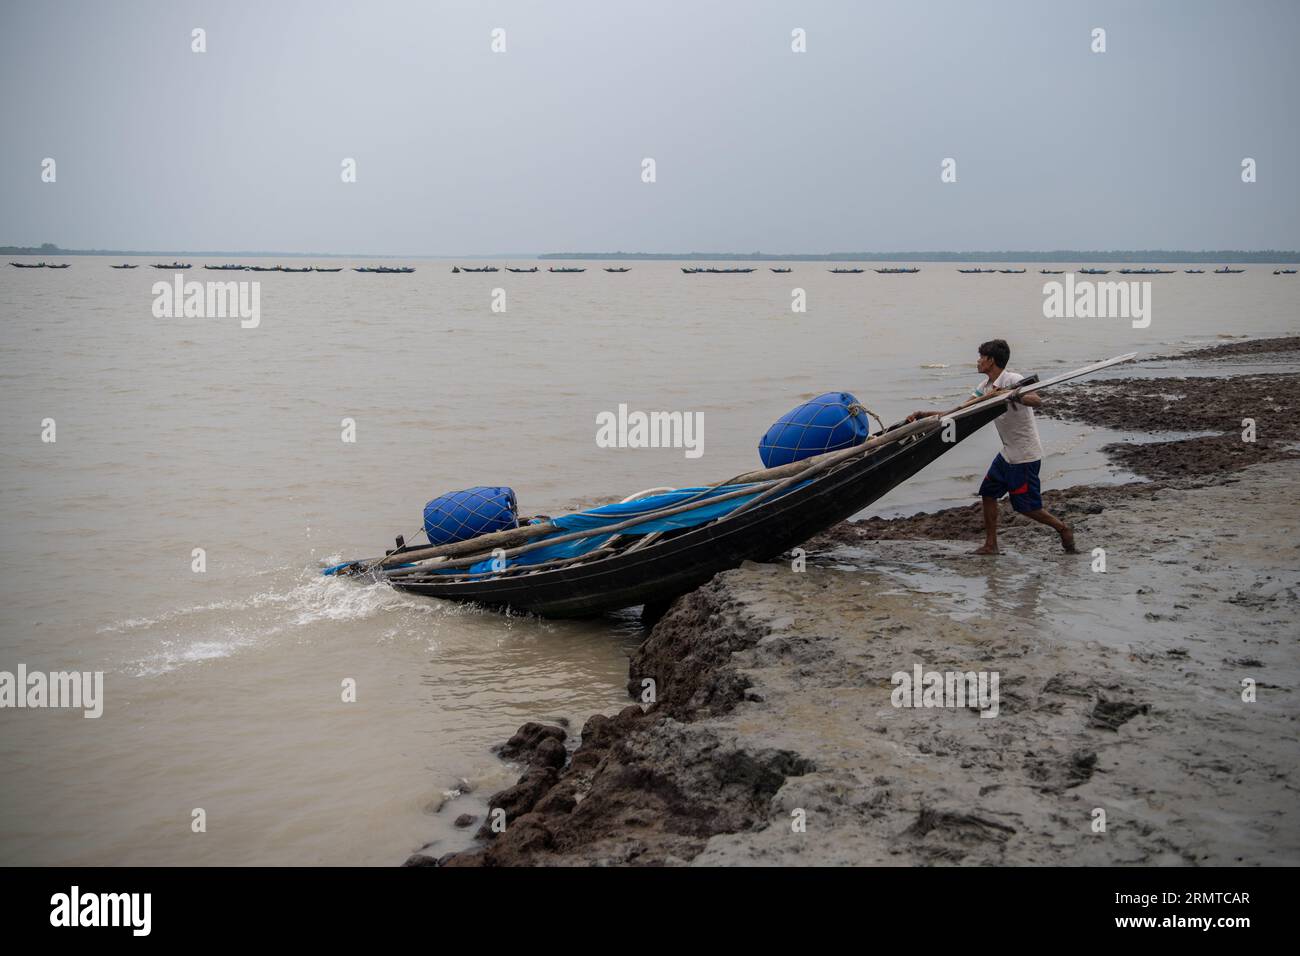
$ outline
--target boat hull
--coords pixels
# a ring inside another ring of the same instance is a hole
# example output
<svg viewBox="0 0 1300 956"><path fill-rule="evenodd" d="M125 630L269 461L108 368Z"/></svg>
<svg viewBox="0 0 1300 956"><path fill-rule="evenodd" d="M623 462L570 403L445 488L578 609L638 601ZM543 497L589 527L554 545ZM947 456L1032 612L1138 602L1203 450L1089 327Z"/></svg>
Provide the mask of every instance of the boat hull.
<svg viewBox="0 0 1300 956"><path fill-rule="evenodd" d="M820 478L808 485L731 518L678 533L646 548L575 566L493 579L441 582L392 580L395 587L414 594L521 610L550 617L583 617L640 605L657 606L702 585L719 572L739 567L744 561L769 561L866 507L943 455L954 445L1004 412L1006 405L999 403L985 411L955 421L956 441L943 442L941 428L918 439L902 441Z"/></svg>

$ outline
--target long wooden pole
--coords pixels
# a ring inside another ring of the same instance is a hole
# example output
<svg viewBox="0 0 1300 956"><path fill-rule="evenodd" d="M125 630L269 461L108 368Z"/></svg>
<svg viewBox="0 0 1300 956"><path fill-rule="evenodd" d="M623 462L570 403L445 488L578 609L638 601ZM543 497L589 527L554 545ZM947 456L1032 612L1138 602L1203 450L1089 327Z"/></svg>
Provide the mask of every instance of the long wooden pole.
<svg viewBox="0 0 1300 956"><path fill-rule="evenodd" d="M928 418L907 424L858 445L794 463L800 467L783 480L770 480L692 502L647 513L615 524L573 532L524 545L504 552L507 558L532 551L536 548L623 530L718 502L757 493L759 497L729 514L739 514L780 491L825 470L838 462L869 453L923 431L930 431L940 426L936 420ZM439 569L469 566L483 559L493 549L480 547L475 550L475 557L438 563ZM419 552L389 555L384 561L383 567L411 563ZM417 567L397 567L387 573L389 577L403 577L420 572ZM470 541L483 542L485 536Z"/></svg>
<svg viewBox="0 0 1300 956"><path fill-rule="evenodd" d="M647 513L617 524L553 537L544 542L532 542L534 538L555 533L556 526L550 521L480 536L465 541L391 554L381 558L355 562L350 568L360 570L391 569L390 574L418 573L419 568L398 568L394 566L428 561L435 558L456 558L468 555L473 557L437 563L442 568L470 566L498 548L505 549L508 556L525 553L537 547L618 531L717 502L760 491L760 496L730 514L739 514L799 480L819 473L837 462L870 452L936 426L945 419L961 418L1004 399L1010 389L997 391L970 399L950 412L899 425L858 445L773 468L742 474L709 487L714 488L730 484L757 485L709 498L702 498L682 505ZM1134 358L1137 353L1130 353L1058 375L1024 389L1029 392L1067 381Z"/></svg>

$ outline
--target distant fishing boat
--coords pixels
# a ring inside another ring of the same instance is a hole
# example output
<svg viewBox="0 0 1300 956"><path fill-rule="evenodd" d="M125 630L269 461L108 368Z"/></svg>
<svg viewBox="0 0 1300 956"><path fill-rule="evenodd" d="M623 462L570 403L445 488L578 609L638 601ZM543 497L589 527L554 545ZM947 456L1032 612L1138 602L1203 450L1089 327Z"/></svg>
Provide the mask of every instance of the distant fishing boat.
<svg viewBox="0 0 1300 956"><path fill-rule="evenodd" d="M319 267L315 267L314 271L318 272L329 273L336 273L342 271L342 267L325 268Z"/></svg>
<svg viewBox="0 0 1300 956"><path fill-rule="evenodd" d="M1243 273L1245 269L1233 269L1226 267L1214 270L1216 274L1236 274Z"/></svg>
<svg viewBox="0 0 1300 956"><path fill-rule="evenodd" d="M607 267L603 269L608 273L625 273L630 271L630 268L626 267Z"/></svg>
<svg viewBox="0 0 1300 956"><path fill-rule="evenodd" d="M111 265L110 268L117 269L133 269L138 268L138 265L132 264L123 264L119 265Z"/></svg>
<svg viewBox="0 0 1300 956"><path fill-rule="evenodd" d="M1187 274L1203 274L1205 270L1201 269L1189 269L1183 271Z"/></svg>
<svg viewBox="0 0 1300 956"><path fill-rule="evenodd" d="M1109 274L1110 270L1094 269L1082 269L1078 270L1079 274L1092 275L1102 275Z"/></svg>
<svg viewBox="0 0 1300 956"><path fill-rule="evenodd" d="M1274 270L1274 275L1293 275L1297 273L1297 269L1282 269L1278 270Z"/></svg>
<svg viewBox="0 0 1300 956"><path fill-rule="evenodd" d="M280 271L281 267L277 266L257 266L255 265L247 267L249 271L264 272Z"/></svg>
<svg viewBox="0 0 1300 956"><path fill-rule="evenodd" d="M681 270L684 274L695 274L700 272L701 270L697 268L682 267Z"/></svg>
<svg viewBox="0 0 1300 956"><path fill-rule="evenodd" d="M495 273L499 271L499 267L490 266L485 267L463 267L461 271L468 273Z"/></svg>
<svg viewBox="0 0 1300 956"><path fill-rule="evenodd" d="M539 267L523 268L518 268L506 267L507 271L513 273L535 273L539 271Z"/></svg>
<svg viewBox="0 0 1300 956"><path fill-rule="evenodd" d="M964 274L992 274L998 271L995 269L970 268L972 269L958 269L957 272Z"/></svg>
<svg viewBox="0 0 1300 956"><path fill-rule="evenodd" d="M833 274L862 274L865 270L861 268L850 268L848 269L831 269L827 271Z"/></svg>
<svg viewBox="0 0 1300 956"><path fill-rule="evenodd" d="M19 268L45 268L46 264L44 262L32 264L33 263L24 263L9 261L11 266Z"/></svg>
<svg viewBox="0 0 1300 956"><path fill-rule="evenodd" d="M1003 269L997 270L1003 274L1021 274L1027 271L1024 267L1020 269Z"/></svg>
<svg viewBox="0 0 1300 956"><path fill-rule="evenodd" d="M1145 275L1172 274L1175 270L1164 270L1153 268L1144 268L1136 269L1127 268L1118 270L1119 274L1126 275Z"/></svg>
<svg viewBox="0 0 1300 956"><path fill-rule="evenodd" d="M64 264L47 264L45 268L56 269L65 269L70 267L70 263L66 263Z"/></svg>
<svg viewBox="0 0 1300 956"><path fill-rule="evenodd" d="M222 265L205 265L202 267L206 270L219 271L246 271L248 267L241 265L234 264Z"/></svg>
<svg viewBox="0 0 1300 956"><path fill-rule="evenodd" d="M1064 270L1054 270L1040 269L1040 274L1048 274L1052 275L1059 274L1063 274Z"/></svg>
<svg viewBox="0 0 1300 956"><path fill-rule="evenodd" d="M916 273L920 271L919 267L892 267L890 268L874 269L879 274L909 274Z"/></svg>
<svg viewBox="0 0 1300 956"><path fill-rule="evenodd" d="M293 268L291 267L283 267L280 271L288 273L306 273L314 271L312 267Z"/></svg>
<svg viewBox="0 0 1300 956"><path fill-rule="evenodd" d="M728 268L724 269L712 268L701 269L696 271L711 274L746 274L754 272L756 268L751 267L747 268Z"/></svg>
<svg viewBox="0 0 1300 956"><path fill-rule="evenodd" d="M570 267L564 267L558 268L550 267L547 272L556 273L581 273L586 271L586 268Z"/></svg>
<svg viewBox="0 0 1300 956"><path fill-rule="evenodd" d="M770 271L774 273L782 274L789 273L793 270L790 268L771 268Z"/></svg>
<svg viewBox="0 0 1300 956"><path fill-rule="evenodd" d="M175 270L183 270L192 268L192 264L188 263L183 263L175 262L169 265L165 264L153 264L152 267L156 269Z"/></svg>
<svg viewBox="0 0 1300 956"><path fill-rule="evenodd" d="M383 274L404 273L412 273L415 271L414 267L358 267L353 270L360 273L379 273ZM484 271L482 270L464 270L467 271Z"/></svg>

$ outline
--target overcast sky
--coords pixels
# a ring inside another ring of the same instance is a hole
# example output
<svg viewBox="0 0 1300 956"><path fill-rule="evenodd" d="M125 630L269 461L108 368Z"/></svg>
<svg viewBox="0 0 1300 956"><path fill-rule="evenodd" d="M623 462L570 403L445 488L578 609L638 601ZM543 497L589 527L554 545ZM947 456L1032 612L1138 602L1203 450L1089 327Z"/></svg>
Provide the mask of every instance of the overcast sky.
<svg viewBox="0 0 1300 956"><path fill-rule="evenodd" d="M0 1L0 244L54 242L67 248L271 250L435 255L564 251L828 251L1101 248L1300 248L1300 55L1300 2L1275 2L862 2L858 0L401 2ZM1257 183L1241 183L1242 158L1258 161ZM194 27L207 30L207 53L190 52ZM940 183L940 163L955 158L957 183ZM357 183L339 179L345 157L357 159ZM57 183L40 181L45 156L57 161ZM1106 29L1106 53L1089 50L1094 27ZM807 31L807 53L791 52L793 29ZM655 184L640 181L645 156L657 161ZM506 53L491 52L492 29L505 29Z"/></svg>

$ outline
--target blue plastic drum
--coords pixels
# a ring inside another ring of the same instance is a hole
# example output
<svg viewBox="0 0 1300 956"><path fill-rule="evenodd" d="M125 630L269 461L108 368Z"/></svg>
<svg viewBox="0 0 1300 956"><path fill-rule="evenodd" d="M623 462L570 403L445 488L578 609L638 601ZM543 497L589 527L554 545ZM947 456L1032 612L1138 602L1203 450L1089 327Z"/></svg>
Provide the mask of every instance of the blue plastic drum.
<svg viewBox="0 0 1300 956"><path fill-rule="evenodd" d="M424 509L424 526L429 542L438 545L467 540L486 533L517 528L517 507L515 493L509 487L476 487L440 496L427 503Z"/></svg>
<svg viewBox="0 0 1300 956"><path fill-rule="evenodd" d="M833 392L821 395L792 410L770 427L759 444L759 455L765 467L776 467L824 453L850 447L861 443L868 437L870 429L867 413L852 394L845 392Z"/></svg>

